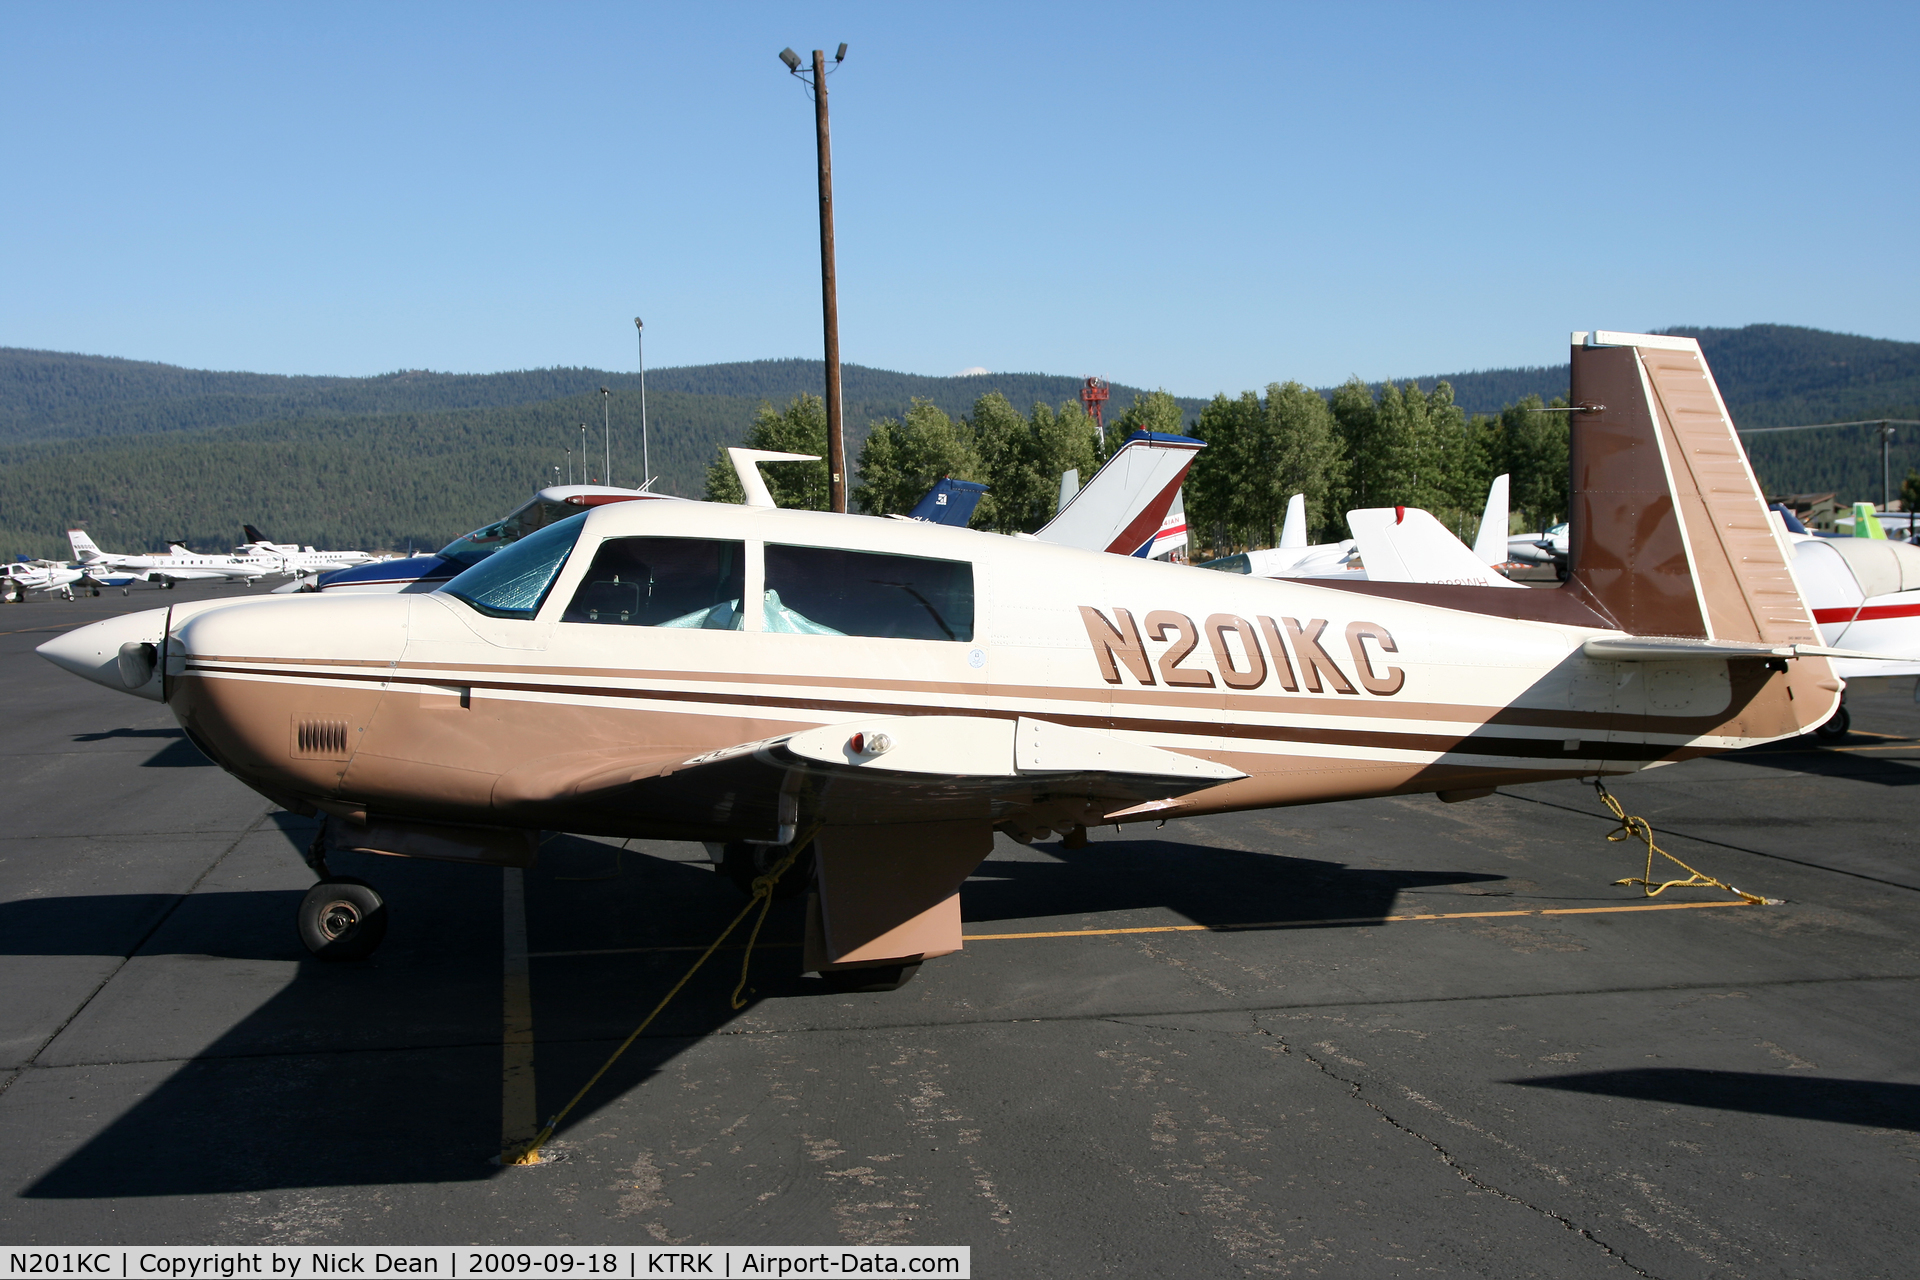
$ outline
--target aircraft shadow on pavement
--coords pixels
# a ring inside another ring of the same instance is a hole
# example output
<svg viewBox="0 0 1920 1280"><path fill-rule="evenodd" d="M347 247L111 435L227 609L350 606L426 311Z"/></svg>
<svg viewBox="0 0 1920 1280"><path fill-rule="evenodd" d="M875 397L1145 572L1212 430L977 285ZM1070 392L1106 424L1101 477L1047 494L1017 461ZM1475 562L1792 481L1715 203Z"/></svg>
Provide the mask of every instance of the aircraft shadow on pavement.
<svg viewBox="0 0 1920 1280"><path fill-rule="evenodd" d="M138 953L288 960L261 975L237 968L168 978L166 1007L116 1011L117 1060L163 1059L182 1038L172 1024L202 1016L219 1031L162 1079L142 1078L139 1068L114 1069L139 1100L102 1108L118 1116L20 1193L38 1200L240 1193L281 1188L477 1181L502 1173L491 1161L502 1145L503 878L498 870L410 860L336 854L331 869L376 884L393 913L388 939L369 962L332 965L308 959L293 934L293 890L194 895L168 915ZM567 1101L744 903L738 890L706 866L628 852L618 858L609 845L562 836L551 839L525 882L532 964L538 1118L545 1119ZM691 1045L729 1024L742 951L719 953L574 1113L569 1129L640 1086ZM749 1002L821 988L798 974L801 903L776 903L753 960ZM117 909L123 921L174 901L163 895L127 895L121 899L71 899L21 921L53 945L88 910ZM290 844L304 843L312 827L297 821L284 824ZM573 958L539 955L574 950L617 952ZM141 1048L141 1027L149 1025L160 1048ZM221 1005L252 1008L229 1025Z"/></svg>
<svg viewBox="0 0 1920 1280"><path fill-rule="evenodd" d="M120 955L151 931L139 955L222 956L287 965L209 970L206 986L186 969L167 986L167 1007L116 1013L121 1061L193 1054L157 1083L119 1067L138 1100L57 1164L22 1193L29 1198L72 1199L235 1193L299 1187L477 1181L495 1176L502 1137L502 873L415 860L335 856L333 870L370 880L389 901L393 925L380 952L363 964L327 964L307 959L292 933L294 890L195 894L167 915L161 894L12 904L21 934L68 955L115 939L88 914L121 920ZM731 883L700 861L677 861L568 836L551 837L525 878L539 1119L552 1115L627 1036L745 901ZM1200 923L1370 918L1387 913L1403 888L1499 879L1477 873L1353 870L1339 864L1153 840L1107 841L1042 862L989 861L963 892L964 914L972 921L1166 907ZM556 1138L625 1101L687 1049L730 1024L749 920L595 1087ZM822 981L798 972L804 899L776 902L752 958L747 1002L830 994ZM171 1026L200 1014L215 1028L197 1048ZM311 824L291 819L281 824L291 846L304 844ZM914 986L895 994L839 997L859 1001L917 1001ZM220 1008L250 1005L251 1012L229 1024ZM155 1047L142 1048L139 1029L150 1016Z"/></svg>
<svg viewBox="0 0 1920 1280"><path fill-rule="evenodd" d="M1920 1084L1685 1068L1639 1068L1634 1069L1509 1080L1504 1083L1696 1107L1920 1132Z"/></svg>
<svg viewBox="0 0 1920 1280"><path fill-rule="evenodd" d="M128 956L138 947L143 955L179 953L248 960L299 960L305 955L291 928L301 891L198 892L183 899L173 894L82 895L28 899L0 903L0 955ZM164 921L167 926L143 948L140 943Z"/></svg>
<svg viewBox="0 0 1920 1280"><path fill-rule="evenodd" d="M1892 787L1920 785L1920 768L1913 763L1851 752L1833 751L1811 747L1769 745L1732 754L1725 758L1758 767L1822 778L1834 778Z"/></svg>
<svg viewBox="0 0 1920 1280"><path fill-rule="evenodd" d="M969 922L1024 919L1157 908L1171 909L1195 923L1211 925L1369 921L1392 913L1402 890L1502 880L1500 875L1461 871L1358 869L1337 862L1150 839L1097 841L1072 851L1056 844L1043 847L1056 861L988 860L962 892L963 916Z"/></svg>
<svg viewBox="0 0 1920 1280"><path fill-rule="evenodd" d="M74 735L73 741L89 743L114 739L167 739L167 744L142 763L142 767L153 768L198 767L213 767L213 762L187 740L182 730L174 728L136 729L122 727L111 730Z"/></svg>

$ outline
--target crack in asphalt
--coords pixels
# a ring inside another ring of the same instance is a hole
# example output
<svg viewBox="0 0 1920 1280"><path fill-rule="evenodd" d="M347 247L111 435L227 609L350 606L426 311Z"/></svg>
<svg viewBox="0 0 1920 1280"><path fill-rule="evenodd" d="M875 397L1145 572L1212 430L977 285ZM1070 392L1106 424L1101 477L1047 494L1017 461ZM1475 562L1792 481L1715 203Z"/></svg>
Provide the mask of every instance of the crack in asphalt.
<svg viewBox="0 0 1920 1280"><path fill-rule="evenodd" d="M164 926L178 909L245 839L263 826L271 815L277 811L277 806L269 806L232 840L175 899L133 946L100 980L73 1009L12 1072L4 1082L0 1082L0 1097L29 1071L36 1069L39 1058L91 1004L105 988Z"/></svg>
<svg viewBox="0 0 1920 1280"><path fill-rule="evenodd" d="M1297 1056L1330 1078L1347 1087L1351 1098L1369 1109L1401 1133L1430 1147L1447 1167L1470 1185L1550 1220L1601 1250L1611 1259L1648 1280L1659 1280L1653 1274L1633 1263L1622 1253L1564 1215L1520 1197L1477 1176L1439 1142L1405 1123L1365 1094L1361 1083L1343 1076L1315 1055L1291 1045L1285 1038L1264 1027L1255 1026L1254 1033L1271 1038L1285 1056Z"/></svg>

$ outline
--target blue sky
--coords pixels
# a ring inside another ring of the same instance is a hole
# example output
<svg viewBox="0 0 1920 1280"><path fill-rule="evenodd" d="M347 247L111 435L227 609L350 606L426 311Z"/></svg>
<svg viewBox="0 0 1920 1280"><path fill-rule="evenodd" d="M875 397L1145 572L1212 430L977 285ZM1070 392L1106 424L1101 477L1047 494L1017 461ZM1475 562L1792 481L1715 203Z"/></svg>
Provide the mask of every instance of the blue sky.
<svg viewBox="0 0 1920 1280"><path fill-rule="evenodd" d="M633 315L647 318L649 367L820 353L811 106L775 54L850 43L832 92L844 360L938 375L969 368L1090 374L1201 396L1295 377L1311 384L1562 361L1568 329L1783 322L1918 341L1914 49L1920 6L1795 5L535 4L121 5L14 1L0 9L0 110L4 110L0 343L262 372L368 374L403 368L484 371L552 365L634 366Z"/></svg>

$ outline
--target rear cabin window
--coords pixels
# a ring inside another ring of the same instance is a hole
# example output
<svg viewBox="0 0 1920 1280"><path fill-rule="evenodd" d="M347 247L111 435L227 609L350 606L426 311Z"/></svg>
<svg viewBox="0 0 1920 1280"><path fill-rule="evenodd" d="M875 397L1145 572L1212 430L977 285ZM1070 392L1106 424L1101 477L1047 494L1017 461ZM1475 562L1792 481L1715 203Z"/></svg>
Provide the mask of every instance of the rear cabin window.
<svg viewBox="0 0 1920 1280"><path fill-rule="evenodd" d="M765 631L910 639L971 641L974 627L974 572L970 563L825 548L768 544L766 551Z"/></svg>
<svg viewBox="0 0 1920 1280"><path fill-rule="evenodd" d="M530 619L538 612L583 528L585 512L546 527L514 543L455 576L440 590L460 599L483 614L496 617Z"/></svg>
<svg viewBox="0 0 1920 1280"><path fill-rule="evenodd" d="M740 605L744 586L742 542L700 539L640 537L611 539L603 542L561 619L566 622L614 625L739 630L743 621Z"/></svg>

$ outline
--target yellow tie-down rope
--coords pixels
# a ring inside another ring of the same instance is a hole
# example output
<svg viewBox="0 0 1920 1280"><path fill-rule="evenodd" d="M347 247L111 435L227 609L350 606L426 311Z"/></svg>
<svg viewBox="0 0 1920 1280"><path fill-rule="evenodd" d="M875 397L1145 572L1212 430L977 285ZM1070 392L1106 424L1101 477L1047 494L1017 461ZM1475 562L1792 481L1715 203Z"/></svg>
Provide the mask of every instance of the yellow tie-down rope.
<svg viewBox="0 0 1920 1280"><path fill-rule="evenodd" d="M1781 900L1770 899L1741 890L1699 871L1657 846L1649 823L1643 818L1626 814L1621 804L1608 790L1597 776L1594 783L1597 795L1621 825L1605 836L1609 843L1643 839L1647 847L1646 869L1642 877L1631 877L1611 882L1618 886L1638 885L1643 887L1645 897L1651 898L1673 887L1713 887L1732 893L1751 905L1778 905ZM1656 853L1689 872L1689 878L1671 880L1656 884L1652 879L1653 859Z"/></svg>
<svg viewBox="0 0 1920 1280"><path fill-rule="evenodd" d="M816 823L790 844L787 853L770 871L752 881L752 897L635 1029L560 1111L556 1113L527 1145L503 1151L498 1162L505 1167L540 1164L539 1150L550 1140L558 1126L611 1067L657 1017L759 902L760 910L743 957L741 975L729 1002L735 1011L746 1006L742 993L746 986L753 948L769 911L774 886L816 834L821 824Z"/></svg>

